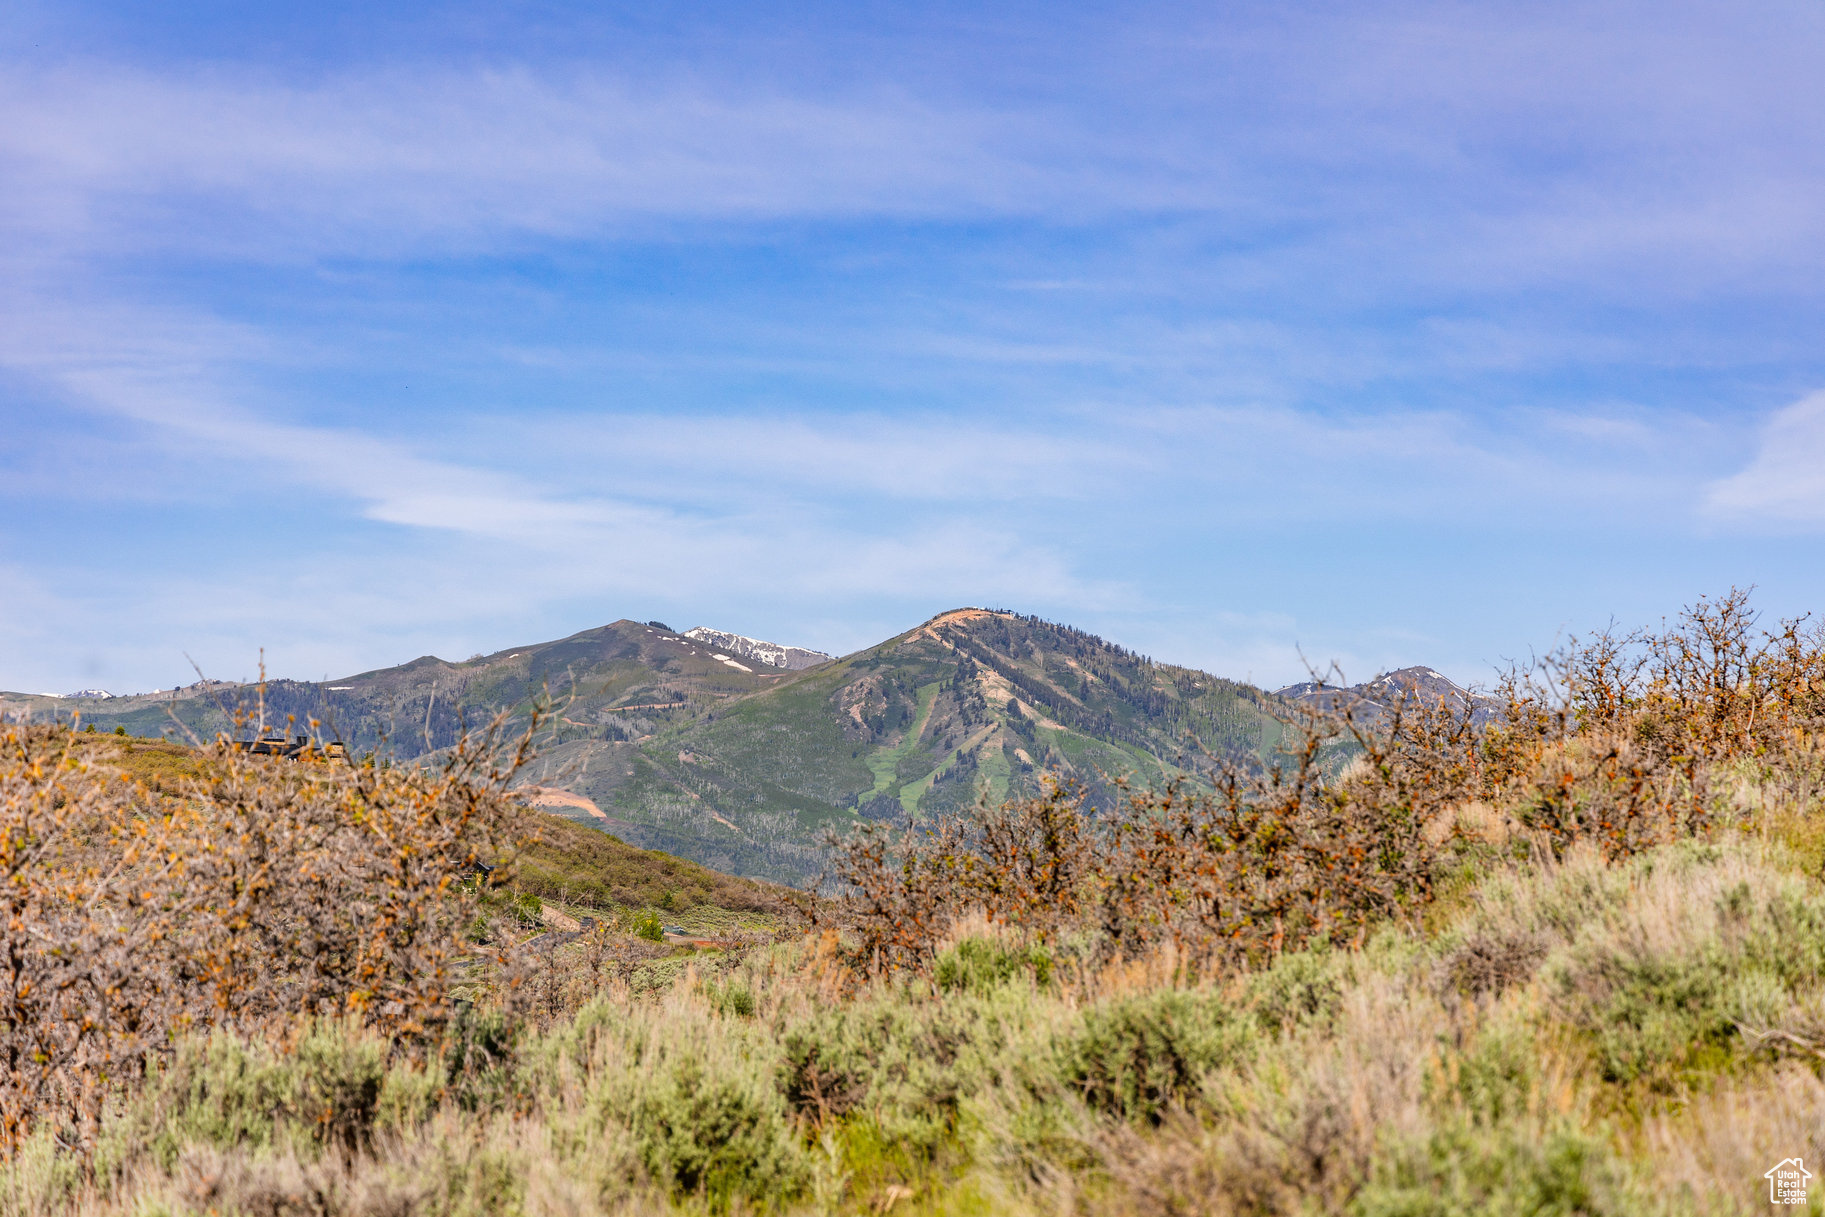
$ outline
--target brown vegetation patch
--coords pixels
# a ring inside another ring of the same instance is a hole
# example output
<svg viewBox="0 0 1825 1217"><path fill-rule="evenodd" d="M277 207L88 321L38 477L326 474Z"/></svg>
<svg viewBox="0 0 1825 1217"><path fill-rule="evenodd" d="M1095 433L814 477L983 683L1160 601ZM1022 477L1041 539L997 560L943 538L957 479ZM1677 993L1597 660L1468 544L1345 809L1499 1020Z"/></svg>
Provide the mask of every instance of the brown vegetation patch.
<svg viewBox="0 0 1825 1217"><path fill-rule="evenodd" d="M608 817L593 800L573 792L546 786L529 787L525 803L536 808L559 807L571 807L586 811L594 817L606 822Z"/></svg>

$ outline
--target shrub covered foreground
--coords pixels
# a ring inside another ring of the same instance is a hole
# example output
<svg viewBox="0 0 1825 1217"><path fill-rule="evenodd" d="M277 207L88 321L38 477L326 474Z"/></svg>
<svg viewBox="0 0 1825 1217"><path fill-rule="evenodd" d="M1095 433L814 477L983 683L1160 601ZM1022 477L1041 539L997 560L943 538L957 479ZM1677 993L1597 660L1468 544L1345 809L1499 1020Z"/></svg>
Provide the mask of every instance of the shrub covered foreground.
<svg viewBox="0 0 1825 1217"><path fill-rule="evenodd" d="M859 840L848 851L850 892L808 936L733 952L617 959L602 932L538 953L472 957L435 1017L404 1024L347 997L289 1018L196 1018L145 1038L132 1075L92 1079L90 1119L28 1121L0 1175L0 1209L25 1213L610 1213L692 1211L1007 1213L1697 1214L1761 1211L1769 1165L1825 1153L1825 888L1820 885L1820 649L1794 626L1759 634L1737 598L1701 607L1673 630L1571 649L1509 688L1506 712L1487 730L1450 707L1401 707L1389 718L1314 722L1280 773L1229 773L1215 791L1143 793L1124 811L1094 815L1061 791L913 841ZM311 977L284 947L271 952L274 993ZM1319 763L1340 738L1356 757L1342 772Z"/></svg>
<svg viewBox="0 0 1825 1217"><path fill-rule="evenodd" d="M1357 951L1310 947L1260 969L1193 984L1165 958L1136 961L1074 980L1013 967L946 990L905 978L853 985L827 939L775 945L736 961L705 958L667 991L639 1000L620 981L544 1027L471 1014L437 1052L416 1060L396 1054L388 1037L348 1022L319 1022L290 1044L223 1034L185 1038L105 1124L89 1172L45 1133L28 1140L0 1179L7 1211L547 1213L735 1209L960 1212L1714 1213L1759 1211L1761 1171L1783 1156L1825 1153L1825 1089L1816 1071L1825 1007L1825 896L1775 845L1672 844L1616 866L1587 850L1535 872L1494 876L1467 893L1447 925L1431 937L1389 929ZM981 923L947 950L1016 952L1013 942Z"/></svg>

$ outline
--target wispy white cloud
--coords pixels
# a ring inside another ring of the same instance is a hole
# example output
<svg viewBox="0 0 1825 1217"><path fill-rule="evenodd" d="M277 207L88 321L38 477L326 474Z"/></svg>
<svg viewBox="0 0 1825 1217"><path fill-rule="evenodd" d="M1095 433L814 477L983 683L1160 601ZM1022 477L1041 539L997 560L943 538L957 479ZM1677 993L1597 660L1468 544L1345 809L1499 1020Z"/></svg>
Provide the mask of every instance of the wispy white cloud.
<svg viewBox="0 0 1825 1217"><path fill-rule="evenodd" d="M473 421L475 443L492 447L513 440L543 453L552 475L568 481L607 468L623 491L643 498L675 496L708 505L756 500L811 502L860 497L939 505L1082 499L1099 493L1100 483L1140 476L1152 463L1131 445L1041 419L968 419L941 412L844 413L779 410L762 419L746 413L539 415Z"/></svg>
<svg viewBox="0 0 1825 1217"><path fill-rule="evenodd" d="M1825 526L1825 391L1816 391L1775 412L1762 427L1756 454L1743 469L1711 483L1705 493L1705 506L1714 518L1740 525L1746 522L1774 522L1781 525Z"/></svg>
<svg viewBox="0 0 1825 1217"><path fill-rule="evenodd" d="M116 61L12 62L0 79L0 224L78 249L141 253L163 247L261 258L494 246L529 236L578 237L707 220L1203 214L1223 220L1241 255L1260 245L1274 250L1273 275L1317 282L1344 260L1364 289L1399 280L1494 288L1616 271L1674 277L1814 264L1825 252L1825 221L1806 203L1825 181L1825 143L1807 117L1823 101L1806 47L1817 17L1795 10L1796 32L1743 23L1690 4L1661 20L1631 8L1575 19L1557 9L1491 11L1419 4L1293 20L1240 7L1190 23L1159 12L1102 32L1096 52L1060 44L1056 61L1001 89L913 60L812 85L754 62L732 72L686 61L641 65L507 61L468 67L402 62L333 67L308 78L250 67L132 65Z"/></svg>
<svg viewBox="0 0 1825 1217"><path fill-rule="evenodd" d="M1559 520L1601 506L1615 519L1667 519L1714 470L1711 422L1663 410L1650 417L1621 407L1532 411L1495 418L1442 410L1320 411L1282 406L1159 407L1106 399L978 420L935 411L876 414L775 410L768 413L448 413L434 430L414 442L348 426L314 425L242 406L234 367L252 343L237 327L168 327L115 307L95 319L66 311L63 329L44 321L0 339L0 364L35 376L81 408L131 422L165 462L188 459L318 491L374 522L494 539L554 552L600 537L664 536L675 553L684 534L749 518L776 532L783 520L816 519L866 531L865 517L896 502L967 515L999 505L1056 504L1035 516L1033 533L1091 503L1110 518L1144 515L1163 490L1230 521L1452 518L1460 521Z"/></svg>
<svg viewBox="0 0 1825 1217"><path fill-rule="evenodd" d="M1022 119L985 110L938 107L887 87L832 102L766 90L731 93L687 78L643 87L586 70L536 73L520 66L477 70L405 68L336 75L304 86L227 70L173 75L90 62L53 70L14 69L0 86L0 160L13 186L1 211L16 226L104 250L125 239L140 253L149 239L187 248L229 247L244 255L456 243L502 232L573 236L644 219L939 214L1028 207L1058 188L1057 168L1028 162L1017 153ZM186 222L199 209L211 211L211 226Z"/></svg>
<svg viewBox="0 0 1825 1217"><path fill-rule="evenodd" d="M510 475L456 466L424 458L395 443L357 432L315 427L260 414L234 403L235 391L224 383L232 364L271 345L247 328L111 304L92 310L53 305L37 308L16 299L0 301L0 311L19 321L0 337L0 366L38 381L42 391L85 410L137 425L134 433L109 432L108 441L116 446L133 438L161 455L161 464L182 460L232 464L283 481L306 484L360 505L369 519L510 538L600 521L601 508L561 501L526 486Z"/></svg>
<svg viewBox="0 0 1825 1217"><path fill-rule="evenodd" d="M1707 474L1705 449L1694 441L1715 430L1703 419L1664 410L1647 426L1637 412L1598 411L1579 416L1580 434L1568 443L1563 413L1519 410L1497 418L1450 410L1325 412L1278 407L1210 407L1123 412L1124 430L1138 435L1170 485L1197 487L1197 498L1222 505L1227 519L1364 525L1375 522L1414 521L1505 529L1523 521L1528 528L1557 527L1599 509L1615 525L1681 516L1694 484Z"/></svg>
<svg viewBox="0 0 1825 1217"><path fill-rule="evenodd" d="M894 600L944 605L987 597L1018 604L1133 605L1135 592L1114 580L1085 577L1054 544L975 516L997 473L965 445L932 466L940 484L924 484L908 454L944 435L942 420L821 431L809 420L638 418L577 439L535 419L492 442L417 443L260 412L238 401L234 332L214 335L229 358L211 365L209 327L136 323L116 308L104 316L124 337L116 343L76 313L0 340L0 364L29 375L60 409L105 419L110 444L136 446L156 464L182 501L200 484L215 488L207 505L232 517L236 500L293 498L311 506L281 542L240 540L230 519L225 549L186 547L179 562L114 570L50 564L29 588L10 589L22 623L0 634L5 684L30 683L41 665L83 671L134 687L169 682L178 651L190 651L213 674L244 675L247 658L266 645L276 671L316 674L397 661L401 651L491 649L489 623L548 620L555 605L596 602L584 623L615 618L637 603L852 605ZM1092 460L1084 445L986 428L963 441L990 439L1004 452L1025 447L1046 465L1028 484ZM923 502L891 524L853 506L857 493ZM34 490L73 502L91 497L85 483L43 469ZM28 643L24 625L67 640L52 651ZM839 632L812 645L861 644ZM129 623L113 607L129 600L136 606ZM902 470L871 485L869 470Z"/></svg>

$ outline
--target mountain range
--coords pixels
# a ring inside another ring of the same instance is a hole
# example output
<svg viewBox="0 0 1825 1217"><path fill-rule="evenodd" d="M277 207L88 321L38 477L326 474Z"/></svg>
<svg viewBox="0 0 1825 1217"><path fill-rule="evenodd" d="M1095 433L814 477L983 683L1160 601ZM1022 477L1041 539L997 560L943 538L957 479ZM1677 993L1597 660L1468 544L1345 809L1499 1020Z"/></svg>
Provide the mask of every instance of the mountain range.
<svg viewBox="0 0 1825 1217"><path fill-rule="evenodd" d="M914 823L1035 789L1046 772L1077 779L1097 801L1115 797L1115 778L1150 784L1181 774L1195 781L1221 760L1252 766L1271 762L1288 705L1339 696L1338 691L1303 685L1273 693L1193 669L1157 662L1077 629L1009 612L967 607L942 614L873 647L840 658L701 627L678 633L661 623L624 620L557 640L451 662L433 656L324 683L268 680L263 688L212 682L140 696L70 699L0 692L0 718L67 720L73 710L105 732L121 725L132 735L246 733L264 723L341 739L356 753L375 751L403 762L431 756L500 711L522 717L540 697L552 702L527 787L529 799L550 811L730 873L803 885L821 873L826 835L867 820ZM1415 672L1455 686L1429 669L1405 669L1346 692L1377 701Z"/></svg>

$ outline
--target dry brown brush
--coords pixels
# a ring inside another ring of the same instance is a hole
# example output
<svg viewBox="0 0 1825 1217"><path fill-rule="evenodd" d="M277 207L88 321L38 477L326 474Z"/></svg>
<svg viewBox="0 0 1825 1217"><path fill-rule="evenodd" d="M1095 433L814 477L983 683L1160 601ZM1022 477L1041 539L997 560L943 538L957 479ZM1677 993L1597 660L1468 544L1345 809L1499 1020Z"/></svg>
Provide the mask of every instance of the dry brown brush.
<svg viewBox="0 0 1825 1217"><path fill-rule="evenodd" d="M956 920L977 911L1043 939L1089 933L1095 955L1135 957L1170 943L1183 957L1206 965L1261 960L1320 938L1358 944L1369 926L1429 899L1440 837L1433 829L1459 790L1471 731L1467 716L1451 706L1401 706L1373 729L1349 711L1298 720L1298 745L1265 773L1220 760L1213 790L1178 781L1156 790L1130 791L1111 808L1091 808L1081 787L1050 781L1041 792L898 839L871 825L835 846L840 915L857 938L859 957L872 968L923 967ZM1342 774L1335 772L1345 750L1354 756Z"/></svg>
<svg viewBox="0 0 1825 1217"><path fill-rule="evenodd" d="M1511 807L1516 822L1557 853L1578 841L1591 841L1614 860L1682 836L1707 833L1729 812L1729 786L1743 767L1788 767L1815 753L1825 722L1825 632L1801 619L1784 620L1763 631L1745 590L1714 600L1700 600L1669 626L1572 640L1530 667L1511 670L1499 688L1504 709L1477 748L1475 780L1465 794Z"/></svg>
<svg viewBox="0 0 1825 1217"><path fill-rule="evenodd" d="M0 1149L47 1125L72 1145L91 1145L102 1111L117 1087L140 1075L186 1031L218 1028L246 1035L289 1035L316 1017L352 1018L409 1045L433 1035L449 1020L461 971L477 949L465 935L475 916L470 892L480 864L509 850L520 813L506 796L507 782L525 758L525 740L507 746L495 729L464 740L432 771L245 756L220 743L207 756L202 775L161 792L133 782L107 764L103 746L59 728L8 726L0 737L0 894L6 906L0 960Z"/></svg>

